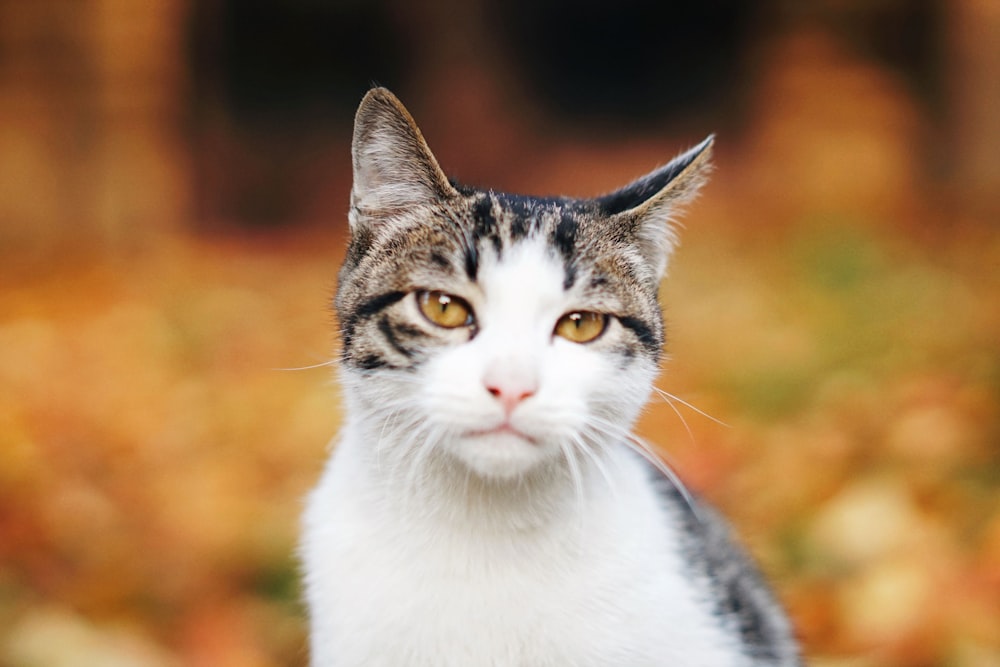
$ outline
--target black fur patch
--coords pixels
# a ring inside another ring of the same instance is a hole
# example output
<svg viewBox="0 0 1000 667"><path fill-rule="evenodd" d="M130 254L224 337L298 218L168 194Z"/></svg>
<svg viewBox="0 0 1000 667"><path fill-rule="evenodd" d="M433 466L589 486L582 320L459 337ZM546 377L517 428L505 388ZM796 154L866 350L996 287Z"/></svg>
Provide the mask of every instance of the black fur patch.
<svg viewBox="0 0 1000 667"><path fill-rule="evenodd" d="M451 269L451 263L446 256L437 251L430 251L429 259L432 263L443 269Z"/></svg>
<svg viewBox="0 0 1000 667"><path fill-rule="evenodd" d="M660 353L660 342L655 335L653 331L645 322L640 319L628 316L623 316L618 318L621 324L625 327L633 331L640 342L653 356L658 357Z"/></svg>
<svg viewBox="0 0 1000 667"><path fill-rule="evenodd" d="M496 193L499 202L504 209L512 214L516 218L529 219L533 213L533 209L540 203L546 203L547 199L515 194L503 193Z"/></svg>
<svg viewBox="0 0 1000 667"><path fill-rule="evenodd" d="M360 225L351 232L351 239L348 247L348 251L344 261L345 267L356 267L367 253L371 247L374 237L370 227L366 225Z"/></svg>
<svg viewBox="0 0 1000 667"><path fill-rule="evenodd" d="M702 153L698 151L691 151L654 172L613 193L600 197L595 200L601 213L610 216L638 207L662 190L692 163Z"/></svg>
<svg viewBox="0 0 1000 667"><path fill-rule="evenodd" d="M564 291L568 291L573 285L575 283L577 271L575 262L572 262L565 265L565 271L563 283L563 287Z"/></svg>
<svg viewBox="0 0 1000 667"><path fill-rule="evenodd" d="M361 304L354 314L355 321L359 321L372 316L378 313L402 299L407 293L399 290L380 294L370 298Z"/></svg>
<svg viewBox="0 0 1000 667"><path fill-rule="evenodd" d="M427 335L418 327L404 323L395 323L394 328L396 333L412 338L417 337L424 337Z"/></svg>
<svg viewBox="0 0 1000 667"><path fill-rule="evenodd" d="M361 358L356 364L360 369L365 370L390 369L395 369L396 367L383 358L372 353Z"/></svg>
<svg viewBox="0 0 1000 667"><path fill-rule="evenodd" d="M651 467L650 471L662 501L672 513L677 512L687 538L682 545L688 566L699 575L704 576L712 594L711 602L717 615L735 622L737 634L747 653L757 659L778 662L780 637L767 619L768 610L764 606L774 606L758 572L749 559L731 539L729 527L717 513L694 496L685 497L670 480Z"/></svg>
<svg viewBox="0 0 1000 667"><path fill-rule="evenodd" d="M527 236L533 225L533 222L529 214L514 214L510 224L510 239L515 242Z"/></svg>
<svg viewBox="0 0 1000 667"><path fill-rule="evenodd" d="M563 257L567 261L573 258L575 254L575 244L579 226L578 222L574 216L567 212L563 212L560 220L555 229L552 241L555 246Z"/></svg>
<svg viewBox="0 0 1000 667"><path fill-rule="evenodd" d="M474 282L477 280L479 263L479 253L475 243L468 243L464 250L464 265L465 271L469 280Z"/></svg>
<svg viewBox="0 0 1000 667"><path fill-rule="evenodd" d="M565 272L563 287L566 291L574 284L576 277L576 242L579 226L577 219L569 213L564 211L553 233L552 243L562 256Z"/></svg>
<svg viewBox="0 0 1000 667"><path fill-rule="evenodd" d="M345 353L349 350L353 342L354 332L358 323L375 315L403 298L407 292L393 291L380 294L365 301L349 316L342 322L342 339Z"/></svg>
<svg viewBox="0 0 1000 667"><path fill-rule="evenodd" d="M390 322L388 317L383 315L378 322L378 326L379 330L393 348L395 350L407 358L412 358L412 351L403 346L397 337Z"/></svg>
<svg viewBox="0 0 1000 667"><path fill-rule="evenodd" d="M497 225L497 221L493 214L492 207L493 207L492 198L488 195L484 195L472 206L473 231L474 237L478 240L483 239L487 239L491 241L498 256L501 254L501 241Z"/></svg>
<svg viewBox="0 0 1000 667"><path fill-rule="evenodd" d="M496 227L496 221L492 211L492 198L488 195L481 195L472 207L472 216L474 224L474 229L477 236L484 236L490 234Z"/></svg>
<svg viewBox="0 0 1000 667"><path fill-rule="evenodd" d="M540 215L545 211L564 204L568 204L570 200L557 197L538 197L505 193L494 193L500 206L510 217L509 237L512 242L516 242L537 231L540 224Z"/></svg>

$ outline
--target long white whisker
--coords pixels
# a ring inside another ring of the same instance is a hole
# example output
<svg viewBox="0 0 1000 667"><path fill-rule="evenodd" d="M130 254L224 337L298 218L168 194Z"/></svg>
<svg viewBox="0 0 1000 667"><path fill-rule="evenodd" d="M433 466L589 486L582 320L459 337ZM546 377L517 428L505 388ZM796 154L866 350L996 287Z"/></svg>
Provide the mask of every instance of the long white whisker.
<svg viewBox="0 0 1000 667"><path fill-rule="evenodd" d="M408 479L408 483L411 487L412 492L419 491L420 481L425 472L423 466L427 458L436 448L444 435L439 427L435 428L429 425L414 433L413 437L418 439L415 453L412 457Z"/></svg>
<svg viewBox="0 0 1000 667"><path fill-rule="evenodd" d="M419 457L419 452L423 444L422 429L418 429L405 435L406 449L400 452L399 468L405 468L398 483L402 491L402 495L408 500L412 498L418 485L416 478L419 474L419 469L415 462Z"/></svg>
<svg viewBox="0 0 1000 667"><path fill-rule="evenodd" d="M634 450L660 471L681 495L687 505L697 520L701 521L701 516L690 492L674 470L666 464L649 443L634 435L630 435L625 442L632 445Z"/></svg>
<svg viewBox="0 0 1000 667"><path fill-rule="evenodd" d="M396 422L403 408L399 405L391 410L381 419L382 425L375 445L376 467L382 471L383 453L384 450L383 445L388 430L390 437L395 429Z"/></svg>
<svg viewBox="0 0 1000 667"><path fill-rule="evenodd" d="M272 371L300 371L309 370L326 367L335 366L338 361L335 359L331 359L323 362L311 365L299 367L279 368L273 368Z"/></svg>
<svg viewBox="0 0 1000 667"><path fill-rule="evenodd" d="M654 386L653 389L663 398L669 403L671 400L679 403L710 420L728 428L731 427L729 424L717 418L698 408L689 402L682 399L673 394Z"/></svg>
<svg viewBox="0 0 1000 667"><path fill-rule="evenodd" d="M390 479L399 480L406 476L401 474L401 468L409 462L414 446L414 435L419 435L420 431L423 426L412 413L412 407L404 401L398 404L392 414L391 422L388 418L383 424L388 425L389 435L393 442L393 447L388 453L391 464L388 473Z"/></svg>
<svg viewBox="0 0 1000 667"><path fill-rule="evenodd" d="M404 501L404 506L408 506L411 501L415 500L418 492L423 487L420 482L422 454L429 441L429 429L425 424L421 424L411 418L404 423L398 434L401 442L405 442L405 448L398 452L391 477L392 483L398 486Z"/></svg>
<svg viewBox="0 0 1000 667"><path fill-rule="evenodd" d="M624 439L631 437L631 432L620 424L595 414L591 414L587 416L587 424L586 429L598 436L603 436L613 441Z"/></svg>
<svg viewBox="0 0 1000 667"><path fill-rule="evenodd" d="M592 425L602 427L617 440L622 442L656 468L664 477L680 493L686 504L698 520L702 521L696 505L689 490L670 465L664 459L665 455L662 455L647 442L613 422L595 415L591 415L589 420Z"/></svg>
<svg viewBox="0 0 1000 667"><path fill-rule="evenodd" d="M617 486L613 478L608 471L599 452L594 451L587 439L580 434L574 433L571 438L579 451L580 451L590 459L601 476L605 481L612 495L617 499L618 495Z"/></svg>
<svg viewBox="0 0 1000 667"><path fill-rule="evenodd" d="M576 458L574 448L563 439L558 439L559 447L566 459L571 478L574 486L575 498L578 508L578 515L581 527L585 516L583 484L579 462Z"/></svg>
<svg viewBox="0 0 1000 667"><path fill-rule="evenodd" d="M654 387L655 391L656 390L679 419L684 427L692 443L695 443L695 438L692 430L684 417L675 405L667 393Z"/></svg>

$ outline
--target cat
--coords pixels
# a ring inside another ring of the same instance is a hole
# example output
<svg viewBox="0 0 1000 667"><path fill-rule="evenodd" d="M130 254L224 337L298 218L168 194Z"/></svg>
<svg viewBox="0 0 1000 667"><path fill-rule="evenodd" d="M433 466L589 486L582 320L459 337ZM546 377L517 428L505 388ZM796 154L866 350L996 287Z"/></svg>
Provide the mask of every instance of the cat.
<svg viewBox="0 0 1000 667"><path fill-rule="evenodd" d="M747 557L730 540L725 522L654 464L655 458L630 432L657 375L665 333L657 292L676 238L671 216L698 191L709 169L712 138L620 190L594 199L519 196L461 185L446 178L409 113L389 91L376 87L365 96L355 117L349 245L334 299L341 335L340 373L346 417L336 447L304 513L301 553L310 623L311 664L315 667L502 667L785 666L802 664L789 622Z"/></svg>

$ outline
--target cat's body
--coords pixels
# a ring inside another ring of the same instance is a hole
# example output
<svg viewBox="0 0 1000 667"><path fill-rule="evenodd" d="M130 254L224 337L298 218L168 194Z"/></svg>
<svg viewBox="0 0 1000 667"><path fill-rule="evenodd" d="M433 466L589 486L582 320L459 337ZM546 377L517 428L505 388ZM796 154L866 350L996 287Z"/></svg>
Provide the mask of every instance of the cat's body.
<svg viewBox="0 0 1000 667"><path fill-rule="evenodd" d="M786 619L715 513L678 490L642 457L629 431L657 373L664 328L655 295L672 245L669 209L695 192L707 164L709 141L617 193L593 200L517 197L456 186L445 178L411 119L392 94L378 88L365 98L356 118L350 248L341 273L337 297L347 418L334 453L306 511L303 543L313 666L553 667L798 665L798 656Z"/></svg>

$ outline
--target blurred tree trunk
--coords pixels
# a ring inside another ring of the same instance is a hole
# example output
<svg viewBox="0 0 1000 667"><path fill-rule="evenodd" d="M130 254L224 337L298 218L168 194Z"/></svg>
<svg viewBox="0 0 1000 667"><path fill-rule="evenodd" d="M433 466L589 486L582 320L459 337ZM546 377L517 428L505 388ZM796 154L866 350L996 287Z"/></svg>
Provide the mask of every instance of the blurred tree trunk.
<svg viewBox="0 0 1000 667"><path fill-rule="evenodd" d="M178 121L183 95L183 57L184 3L176 0L152 0L138 4L129 0L31 0L0 0L0 150L0 242L3 246L44 250L68 243L114 244L141 240L149 231L175 224L186 213L188 187Z"/></svg>
<svg viewBox="0 0 1000 667"><path fill-rule="evenodd" d="M964 204L974 213L986 216L996 224L1000 215L1000 3L995 0L957 0L950 4L950 41L951 57L950 78L956 186Z"/></svg>

